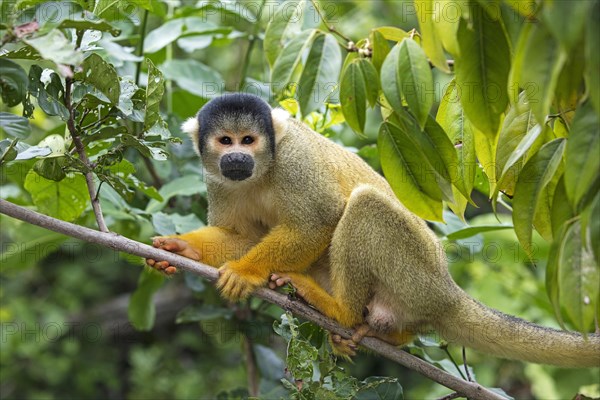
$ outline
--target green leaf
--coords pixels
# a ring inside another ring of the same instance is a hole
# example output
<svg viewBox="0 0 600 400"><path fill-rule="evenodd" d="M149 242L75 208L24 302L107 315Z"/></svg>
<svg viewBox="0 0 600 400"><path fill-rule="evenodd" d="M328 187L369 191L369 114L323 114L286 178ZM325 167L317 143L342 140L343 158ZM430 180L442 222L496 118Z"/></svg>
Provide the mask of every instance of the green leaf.
<svg viewBox="0 0 600 400"><path fill-rule="evenodd" d="M545 186L550 182L558 168L561 161L566 143L565 139L555 139L542 147L525 165L520 175L515 188L515 194L513 200L513 222L517 236L525 251L531 255L532 251L532 230L535 213L539 203L540 195Z"/></svg>
<svg viewBox="0 0 600 400"><path fill-rule="evenodd" d="M416 9L422 40L422 46L434 66L445 73L451 73L443 50L442 42L434 26L435 26L433 15L429 10L433 10L434 5L432 0L427 0L423 1L414 1Z"/></svg>
<svg viewBox="0 0 600 400"><path fill-rule="evenodd" d="M570 203L575 210L579 210L583 200L587 193L597 185L600 166L600 132L598 115L593 108L590 102L587 102L576 111L567 145L565 160L566 164L565 175L565 182L566 190Z"/></svg>
<svg viewBox="0 0 600 400"><path fill-rule="evenodd" d="M74 43L67 39L61 31L57 29L53 29L46 35L29 39L23 39L23 41L32 47L40 54L42 58L55 62L56 64L75 65L79 65L83 60L83 53L75 48Z"/></svg>
<svg viewBox="0 0 600 400"><path fill-rule="evenodd" d="M66 163L66 157L52 157L50 158L46 158L38 161L34 164L33 169L36 173L45 178L51 180L59 182L67 176L63 168Z"/></svg>
<svg viewBox="0 0 600 400"><path fill-rule="evenodd" d="M195 60L189 59L183 60L168 60L159 67L165 78L176 82L179 87L186 91L204 98L210 97L210 96L218 93L216 88L220 88L223 83L223 79L219 73L211 68Z"/></svg>
<svg viewBox="0 0 600 400"><path fill-rule="evenodd" d="M329 96L336 88L335 82L337 81L342 61L342 57L340 49L336 39L331 34L317 35L313 43L300 79L297 93L302 115L307 115L314 110L322 106L326 103Z"/></svg>
<svg viewBox="0 0 600 400"><path fill-rule="evenodd" d="M582 219L588 219L586 221L589 231L589 245L585 244L588 249L593 252L596 262L596 264L600 265L600 193L598 193L592 203L588 208L589 212L582 214Z"/></svg>
<svg viewBox="0 0 600 400"><path fill-rule="evenodd" d="M397 75L401 91L407 102L409 108L417 120L421 129L423 129L434 101L433 94L429 95L427 94L433 91L433 77L424 50L413 40L404 40L400 44Z"/></svg>
<svg viewBox="0 0 600 400"><path fill-rule="evenodd" d="M384 26L373 29L384 37L384 39L399 42L406 38L409 38L410 35L405 31L399 28L391 26Z"/></svg>
<svg viewBox="0 0 600 400"><path fill-rule="evenodd" d="M29 124L29 119L15 115L11 113L5 112L0 112L0 129L9 136L21 139L28 137L31 132L31 128Z"/></svg>
<svg viewBox="0 0 600 400"><path fill-rule="evenodd" d="M443 221L442 210L441 191L437 183L429 177L424 177L425 174L421 167L422 159L412 142L405 137L414 132L406 132L390 122L384 122L381 126L378 141L378 146L382 168L385 175L396 195L407 208L422 218L434 221ZM432 199L426 192L434 194L439 200Z"/></svg>
<svg viewBox="0 0 600 400"><path fill-rule="evenodd" d="M551 215L550 216L553 237L556 239L559 235L560 231L563 227L566 229L565 223L569 220L574 217L574 212L569 203L564 183L564 173L557 182L552 201Z"/></svg>
<svg viewBox="0 0 600 400"><path fill-rule="evenodd" d="M360 68L364 78L366 89L366 95L368 103L370 107L374 107L377 103L379 96L379 76L377 71L372 62L369 62L367 59L361 58L356 61Z"/></svg>
<svg viewBox="0 0 600 400"><path fill-rule="evenodd" d="M370 34L370 39L371 43L372 51L371 61L377 72L379 72L384 61L390 51L390 47L387 40L381 32L377 30L373 30Z"/></svg>
<svg viewBox="0 0 600 400"><path fill-rule="evenodd" d="M174 196L187 196L206 193L206 185L201 179L199 175L187 175L176 179L175 179L167 183L160 188L159 193L163 197L163 201L151 200L146 208L146 212L151 214L156 212L162 210L169 200Z"/></svg>
<svg viewBox="0 0 600 400"><path fill-rule="evenodd" d="M16 63L6 58L0 58L0 95L4 103L9 107L15 106L21 103L27 94L28 82L28 78L23 68Z"/></svg>
<svg viewBox="0 0 600 400"><path fill-rule="evenodd" d="M400 50L400 45L398 44L394 46L385 59L380 70L380 75L381 87L386 98L393 110L398 110L402 109L402 93L400 77L398 77Z"/></svg>
<svg viewBox="0 0 600 400"><path fill-rule="evenodd" d="M273 348L258 344L254 344L253 348L256 358L257 366L263 378L275 381L284 377L285 366L284 362Z"/></svg>
<svg viewBox="0 0 600 400"><path fill-rule="evenodd" d="M225 34L231 32L231 28L224 27L220 27L202 17L188 17L184 18L179 18L170 20L159 26L147 34L144 40L144 52L148 54L157 52L184 35L192 36L200 34L214 34L218 33Z"/></svg>
<svg viewBox="0 0 600 400"><path fill-rule="evenodd" d="M594 2L594 7L589 14L586 26L585 37L586 85L590 94L590 99L597 113L600 114L600 74L597 73L600 71L600 53L598 50L600 47L600 24L597 23L597 17L600 12L600 2Z"/></svg>
<svg viewBox="0 0 600 400"><path fill-rule="evenodd" d="M30 170L25 178L24 187L30 194L33 202L41 213L69 222L74 220L80 216L87 207L89 199L85 178L78 174L71 177L67 177L59 182L47 179L39 175L35 171Z"/></svg>
<svg viewBox="0 0 600 400"><path fill-rule="evenodd" d="M34 225L24 224L18 230L18 236L14 238L14 242L3 242L0 255L0 271L6 273L33 267L39 267L40 260L44 259L48 255L56 251L67 238L66 236L48 230Z"/></svg>
<svg viewBox="0 0 600 400"><path fill-rule="evenodd" d="M510 75L510 88L515 89L519 87L524 89L527 97L538 123L544 124L552 102L560 73L567 59L567 55L542 24L528 24L521 32L518 41L515 54L515 58Z"/></svg>
<svg viewBox="0 0 600 400"><path fill-rule="evenodd" d="M461 91L461 103L468 118L480 131L493 138L497 132L501 115L505 110L508 103L507 85L511 59L508 42L500 22L488 17L480 7L473 4L471 25L462 19L458 29L458 41L461 55L455 59L456 82Z"/></svg>
<svg viewBox="0 0 600 400"><path fill-rule="evenodd" d="M128 316L131 323L137 330L144 331L149 331L154 325L156 311L152 298L155 292L161 287L165 277L152 269L144 268L140 275L137 288L131 296L128 309Z"/></svg>
<svg viewBox="0 0 600 400"><path fill-rule="evenodd" d="M83 31L88 30L93 30L107 32L111 33L113 37L120 36L121 30L115 27L106 21L102 20L95 20L89 19L89 14L85 17L81 17L81 19L69 19L63 20L59 26L60 29L64 29L71 28L77 30ZM79 16L77 13L72 16Z"/></svg>
<svg viewBox="0 0 600 400"><path fill-rule="evenodd" d="M32 65L29 72L29 90L33 96L37 98L40 108L49 115L58 115L62 119L66 121L69 117L69 113L64 103L64 89L61 81L56 73L50 73L50 81L46 86L42 81L41 83L42 69L37 65Z"/></svg>
<svg viewBox="0 0 600 400"><path fill-rule="evenodd" d="M558 317L565 315L572 321L578 331L585 332L592 328L594 321L600 287L600 269L595 265L592 254L586 250L580 234L581 230L580 222L576 221L567 228L562 236L553 244L548 265L547 286L551 300Z"/></svg>
<svg viewBox="0 0 600 400"><path fill-rule="evenodd" d="M452 232L445 236L450 240L458 240L463 239L474 236L480 233L492 231L502 230L509 229L513 229L513 225L483 225L479 226L472 226Z"/></svg>
<svg viewBox="0 0 600 400"><path fill-rule="evenodd" d="M476 172L476 158L475 149L474 130L470 122L466 117L460 103L460 93L454 79L448 86L443 96L436 116L436 120L446 133L451 142L454 146L457 154L457 165L447 165L451 170L450 176L454 186L462 188L459 190L453 190L455 200L460 199L459 192L465 199L470 199L469 195L473 189ZM458 215L462 217L466 206L466 201L462 201L461 207L452 210Z"/></svg>
<svg viewBox="0 0 600 400"><path fill-rule="evenodd" d="M299 32L300 28L300 14L303 10L302 5L303 1L292 5L283 1L274 12L273 17L270 21L266 29L263 44L264 53L270 66L272 67L284 47L284 43L291 37Z"/></svg>
<svg viewBox="0 0 600 400"><path fill-rule="evenodd" d="M150 59L145 59L148 66L148 79L146 89L146 110L144 120L144 129L147 131L158 122L163 120L160 115L160 103L163 97L165 89L163 74L154 65Z"/></svg>
<svg viewBox="0 0 600 400"><path fill-rule="evenodd" d="M363 133L366 119L366 87L364 77L358 62L352 62L345 70L341 79L340 88L340 99L343 113L347 123L355 132Z"/></svg>
<svg viewBox="0 0 600 400"><path fill-rule="evenodd" d="M468 10L468 1L447 0L437 1L433 0L431 5L433 10L437 11L432 17L434 21L433 27L436 35L439 39L446 50L455 57L460 56L460 50L457 38L457 34L460 22L461 9Z"/></svg>
<svg viewBox="0 0 600 400"><path fill-rule="evenodd" d="M282 89L289 84L304 54L306 49L310 47L313 41L319 32L315 30L308 30L300 33L283 49L274 63L271 73L271 82L276 84Z"/></svg>
<svg viewBox="0 0 600 400"><path fill-rule="evenodd" d="M542 20L554 37L567 52L577 45L583 35L586 18L590 11L590 8L594 5L594 1L577 1L573 2L557 1L544 2L540 15Z"/></svg>
<svg viewBox="0 0 600 400"><path fill-rule="evenodd" d="M96 88L107 97L110 102L115 105L119 103L120 90L120 86L118 73L113 65L103 60L101 56L95 53L92 53L83 61L81 73L76 74L75 78L90 84Z"/></svg>
<svg viewBox="0 0 600 400"><path fill-rule="evenodd" d="M501 127L496 150L496 175L498 182L495 193L501 190L510 195L514 193L514 186L516 182L520 171L527 160L527 154L542 131L541 126L536 124L536 121L526 97L525 92L521 92L518 102L513 105L508 111Z"/></svg>

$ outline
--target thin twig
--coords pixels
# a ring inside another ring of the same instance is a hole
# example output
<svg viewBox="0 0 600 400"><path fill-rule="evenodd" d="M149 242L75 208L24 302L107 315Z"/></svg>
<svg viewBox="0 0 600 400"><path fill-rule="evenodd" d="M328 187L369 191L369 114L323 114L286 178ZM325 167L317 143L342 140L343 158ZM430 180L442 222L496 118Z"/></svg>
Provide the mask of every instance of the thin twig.
<svg viewBox="0 0 600 400"><path fill-rule="evenodd" d="M86 182L92 206L99 229L103 232L108 232L107 226L104 220L101 207L95 186L91 163L88 158L81 138L75 126L75 118L73 105L71 99L71 94L73 82L72 78L68 77L65 80L65 105L69 113L69 117L67 121L67 126L80 159L86 168L85 175Z"/></svg>
<svg viewBox="0 0 600 400"><path fill-rule="evenodd" d="M466 379L459 366L455 361L451 354L448 350L448 346L446 345L441 346L441 347L445 352L450 360L454 365L459 373L463 379Z"/></svg>
<svg viewBox="0 0 600 400"><path fill-rule="evenodd" d="M327 28L332 34L336 35L342 39L345 40L346 44L352 42L352 40L348 37L344 35L335 28L335 26L330 24L322 13L318 4L317 4L315 0L311 0L311 3L317 12L320 18Z"/></svg>
<svg viewBox="0 0 600 400"><path fill-rule="evenodd" d="M245 356L246 365L247 371L248 391L250 397L257 397L259 393L259 380L258 369L256 361L256 357L254 352L252 340L247 335L243 335L243 349Z"/></svg>
<svg viewBox="0 0 600 400"><path fill-rule="evenodd" d="M464 397L464 396L456 392L452 392L454 393L451 393L438 399L439 400L452 400L457 398Z"/></svg>
<svg viewBox="0 0 600 400"><path fill-rule="evenodd" d="M143 57L143 52L146 30L147 23L149 11L145 8L141 26L140 40L138 44L137 53L138 57ZM143 58L139 61L138 61L136 66L135 79L135 83L139 88L139 80L141 72L141 67L143 62Z"/></svg>
<svg viewBox="0 0 600 400"><path fill-rule="evenodd" d="M161 250L116 234L101 232L49 217L9 202L0 198L0 213L65 235L145 258L167 261L171 265L199 276L203 277L212 282L218 279L219 273L217 269L167 251ZM400 349L378 339L366 336L360 343L364 347L423 375L432 380L469 398L477 400L505 400L505 398L476 383L463 380L444 371ZM352 338L353 331L342 326L300 301L291 299L287 296L267 288L260 288L254 292L254 296L263 299L293 313L297 316L315 323L325 329L346 338Z"/></svg>
<svg viewBox="0 0 600 400"><path fill-rule="evenodd" d="M462 349L463 365L466 375L466 377L469 382L473 382L473 380L470 374L468 367L466 353L466 349L463 345Z"/></svg>

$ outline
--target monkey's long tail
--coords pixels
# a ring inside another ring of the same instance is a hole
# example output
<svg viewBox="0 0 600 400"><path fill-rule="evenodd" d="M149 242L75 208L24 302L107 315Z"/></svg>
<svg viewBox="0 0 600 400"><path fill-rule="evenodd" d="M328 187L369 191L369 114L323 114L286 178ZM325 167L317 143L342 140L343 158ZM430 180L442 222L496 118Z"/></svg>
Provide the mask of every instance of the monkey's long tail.
<svg viewBox="0 0 600 400"><path fill-rule="evenodd" d="M586 339L578 333L557 330L540 326L512 316L507 315L483 305L463 292L456 313L445 321L441 321L437 328L439 332L447 341L457 343L493 355L504 358L524 360L529 362L549 364L564 367L600 367L600 334L588 334Z"/></svg>

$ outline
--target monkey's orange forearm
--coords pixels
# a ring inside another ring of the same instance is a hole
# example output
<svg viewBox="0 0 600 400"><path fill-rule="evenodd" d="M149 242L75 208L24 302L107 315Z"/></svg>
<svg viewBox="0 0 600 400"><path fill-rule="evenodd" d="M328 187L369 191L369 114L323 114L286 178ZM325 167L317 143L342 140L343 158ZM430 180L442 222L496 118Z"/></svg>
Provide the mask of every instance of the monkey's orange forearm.
<svg viewBox="0 0 600 400"><path fill-rule="evenodd" d="M237 272L241 274L247 273L256 276L261 276L267 279L269 274L274 271L287 272L305 272L310 265L318 259L330 243L330 235L321 233L320 235L306 235L284 225L276 227L255 246L243 256L233 263Z"/></svg>
<svg viewBox="0 0 600 400"><path fill-rule="evenodd" d="M181 239L185 241L200 254L200 261L211 266L218 267L228 261L238 259L243 255L247 253L254 243L250 240L228 229L215 226L209 226L182 235L172 236Z"/></svg>

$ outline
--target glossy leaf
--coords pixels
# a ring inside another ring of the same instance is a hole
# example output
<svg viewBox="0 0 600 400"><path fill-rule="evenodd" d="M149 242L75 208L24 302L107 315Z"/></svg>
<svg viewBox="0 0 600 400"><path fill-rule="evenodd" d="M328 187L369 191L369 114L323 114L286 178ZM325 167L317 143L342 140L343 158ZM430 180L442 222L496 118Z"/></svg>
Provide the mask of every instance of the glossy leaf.
<svg viewBox="0 0 600 400"><path fill-rule="evenodd" d="M370 39L371 43L372 51L371 61L378 73L386 57L390 51L390 47L386 38L381 32L377 30L373 30L370 34Z"/></svg>
<svg viewBox="0 0 600 400"><path fill-rule="evenodd" d="M593 325L600 287L600 271L594 264L593 255L583 247L580 222L576 221L561 232L561 236L553 243L549 256L546 284L549 296L558 318L562 323L562 315L566 315L579 331L584 332L588 331Z"/></svg>
<svg viewBox="0 0 600 400"><path fill-rule="evenodd" d="M566 61L567 55L560 47L549 32L540 24L531 24L523 29L518 40L515 56L515 60L511 70L510 84L511 88L520 87L524 89L538 123L543 124L550 111L550 107L553 99L560 72Z"/></svg>
<svg viewBox="0 0 600 400"><path fill-rule="evenodd" d="M150 59L145 59L148 66L148 80L146 88L146 110L144 120L144 124L145 130L152 128L156 123L162 120L162 119L159 113L160 109L160 103L164 94L165 88L164 80L162 72L156 68Z"/></svg>
<svg viewBox="0 0 600 400"><path fill-rule="evenodd" d="M411 133L404 131L392 123L384 122L381 126L379 134L378 145L382 168L385 175L396 195L407 208L422 218L434 221L443 221L441 192L436 182L427 177L420 166L422 162L417 150L410 140L406 140L406 136ZM425 193L425 190L435 194L439 200L435 200Z"/></svg>
<svg viewBox="0 0 600 400"><path fill-rule="evenodd" d="M303 31L298 35L283 49L274 63L271 73L271 82L282 88L290 83L306 49L310 47L313 41L317 35L317 31L313 30Z"/></svg>
<svg viewBox="0 0 600 400"><path fill-rule="evenodd" d="M109 63L103 60L101 56L95 53L91 53L83 62L82 67L83 71L75 76L81 80L92 85L108 98L111 103L116 105L119 102L120 90L119 78L115 67Z"/></svg>
<svg viewBox="0 0 600 400"><path fill-rule="evenodd" d="M434 9L433 0L427 0L423 1L414 1L416 9L419 25L422 41L422 45L425 52L434 66L443 72L450 73L445 54L444 53L441 39L438 35L432 13L429 11Z"/></svg>
<svg viewBox="0 0 600 400"><path fill-rule="evenodd" d="M508 103L507 85L511 59L508 42L502 27L498 21L486 16L479 6L474 5L471 24L462 19L458 29L458 41L461 55L455 59L456 82L461 91L461 103L468 118L480 131L491 137L495 137L500 122L500 118Z"/></svg>
<svg viewBox="0 0 600 400"><path fill-rule="evenodd" d="M406 100L409 108L417 120L422 130L434 101L433 95L429 95L433 88L433 77L424 50L413 40L403 40L400 45L397 74L402 94Z"/></svg>
<svg viewBox="0 0 600 400"><path fill-rule="evenodd" d="M79 65L83 60L83 53L75 49L75 45L70 40L69 41L61 31L57 29L53 29L46 35L23 40L38 52L42 58L55 62L56 64L73 65Z"/></svg>
<svg viewBox="0 0 600 400"><path fill-rule="evenodd" d="M571 132L567 144L565 159L566 164L565 177L565 182L566 190L570 203L575 210L579 209L583 200L587 193L598 185L598 172L600 168L600 131L598 115L593 108L589 101L577 109L571 128Z"/></svg>
<svg viewBox="0 0 600 400"><path fill-rule="evenodd" d="M363 133L366 119L366 105L367 97L365 79L358 63L353 61L345 70L340 83L340 98L342 107L342 111L347 122L350 127L357 132Z"/></svg>
<svg viewBox="0 0 600 400"><path fill-rule="evenodd" d="M440 103L437 114L436 120L445 131L454 147L457 154L457 164L448 166L452 183L461 190L453 188L453 192L455 200L468 199L473 188L476 172L476 156L475 149L474 130L471 124L466 118L460 102L460 96L459 91L454 80L448 86ZM467 201L461 201L460 207L452 210L462 218L466 205Z"/></svg>
<svg viewBox="0 0 600 400"><path fill-rule="evenodd" d="M342 62L342 55L337 41L330 33L317 36L313 43L300 79L298 91L300 108L303 115L307 115L314 110L324 105L327 101L331 94L337 86L337 80Z"/></svg>
<svg viewBox="0 0 600 400"><path fill-rule="evenodd" d="M223 83L223 78L219 73L201 62L191 59L176 59L167 61L160 66L160 70L166 79L175 81L179 87L191 93L204 98L210 97L218 94L218 90L214 88L220 88Z"/></svg>
<svg viewBox="0 0 600 400"><path fill-rule="evenodd" d="M28 77L27 75L21 66L14 62L5 58L0 58L0 94L3 102L9 107L15 106L21 103L26 96L28 85Z"/></svg>
<svg viewBox="0 0 600 400"><path fill-rule="evenodd" d="M11 113L5 112L0 112L0 129L7 135L15 138L24 139L30 134L31 130L28 119L23 117L18 116Z"/></svg>
<svg viewBox="0 0 600 400"><path fill-rule="evenodd" d="M357 62L363 75L365 83L366 89L366 95L368 103L370 107L374 107L376 104L379 97L379 76L376 69L373 64L366 59L362 58L357 61Z"/></svg>
<svg viewBox="0 0 600 400"><path fill-rule="evenodd" d="M406 38L410 35L405 31L399 28L390 26L384 26L382 27L375 28L375 31L379 32L386 40L389 40L399 42Z"/></svg>
<svg viewBox="0 0 600 400"><path fill-rule="evenodd" d="M284 47L285 40L299 32L299 26L300 16L299 14L302 10L302 5L303 1L293 5L283 2L279 6L274 12L273 17L270 21L266 29L263 44L265 55L270 66L272 67Z"/></svg>
<svg viewBox="0 0 600 400"><path fill-rule="evenodd" d="M561 161L566 144L564 139L555 139L542 147L525 165L520 175L515 188L515 193L513 201L513 222L517 236L525 251L530 255L532 251L532 232L534 217L542 191L547 184L551 181Z"/></svg>
<svg viewBox="0 0 600 400"><path fill-rule="evenodd" d="M24 187L31 195L33 202L41 213L69 222L74 220L79 217L86 208L89 201L89 197L84 177L78 174L63 179L59 182L47 179L30 170L25 178Z"/></svg>
<svg viewBox="0 0 600 400"><path fill-rule="evenodd" d="M460 56L460 51L457 39L457 33L463 9L468 9L468 1L446 0L438 1L434 0L431 5L434 12L432 16L434 21L433 26L436 35L440 40L444 48L455 57Z"/></svg>
<svg viewBox="0 0 600 400"><path fill-rule="evenodd" d="M399 61L400 45L398 44L394 46L385 59L380 70L380 76L381 86L386 99L393 110L400 110L402 107L402 99L401 82L398 75Z"/></svg>
<svg viewBox="0 0 600 400"><path fill-rule="evenodd" d="M478 226L470 226L466 228L455 231L445 236L450 240L458 240L468 238L476 235L480 233L501 230L509 229L513 229L513 225L482 225Z"/></svg>

